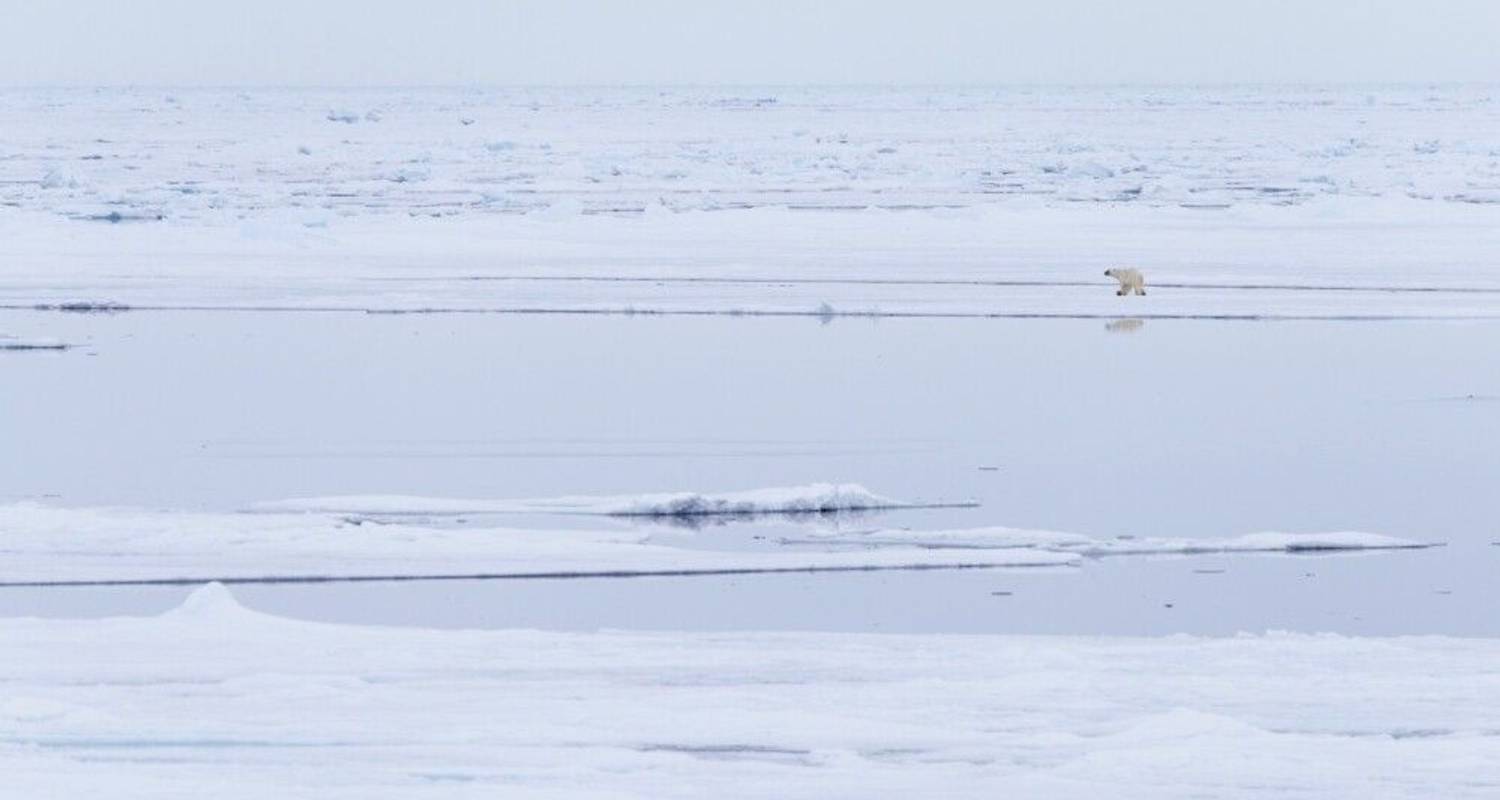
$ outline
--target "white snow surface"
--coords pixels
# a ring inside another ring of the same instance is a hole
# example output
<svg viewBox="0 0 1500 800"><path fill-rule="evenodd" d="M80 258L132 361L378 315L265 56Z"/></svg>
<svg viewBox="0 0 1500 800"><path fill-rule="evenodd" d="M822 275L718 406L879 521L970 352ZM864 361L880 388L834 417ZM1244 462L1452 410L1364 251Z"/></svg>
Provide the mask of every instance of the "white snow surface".
<svg viewBox="0 0 1500 800"><path fill-rule="evenodd" d="M418 522L386 524L334 515L303 513L237 514L109 508L63 508L26 502L0 505L0 583L167 581L208 577L220 579L448 576L483 575L518 576L590 574L1031 566L1069 565L1079 561L1076 554L1036 551L964 552L898 546L865 551L729 551L685 548L652 542L649 533L636 530L592 531L565 529L532 530L469 526L435 527Z"/></svg>
<svg viewBox="0 0 1500 800"><path fill-rule="evenodd" d="M224 587L211 584L162 617L79 620L0 619L0 765L8 793L18 797L396 798L986 797L1058 798L1490 798L1500 789L1500 641L1435 637L1379 638L1276 634L1222 638L1123 638L787 633L555 633L528 631L445 631L313 624L243 609Z"/></svg>
<svg viewBox="0 0 1500 800"><path fill-rule="evenodd" d="M257 508L272 511L296 511L383 516L437 516L490 513L556 513L613 516L691 516L830 513L852 511L931 507L931 504L912 503L878 495L857 484L820 483L801 486L712 493L682 492L616 496L574 496L554 498L505 500L454 499L396 495L341 496L291 499L260 504Z"/></svg>
<svg viewBox="0 0 1500 800"><path fill-rule="evenodd" d="M0 95L0 305L31 307L79 300L156 307L614 313L874 314L1284 318L1500 317L1500 108L1489 87L1121 88L1106 89L810 89L247 91L9 90ZM1148 297L1116 298L1105 267L1139 267L1147 277Z"/></svg>
<svg viewBox="0 0 1500 800"><path fill-rule="evenodd" d="M63 508L26 502L0 505L0 583L233 580L372 577L563 576L586 574L685 573L874 569L1075 566L1088 556L1424 548L1426 543L1367 533L1299 534L1266 533L1219 539L1098 539L1075 534L991 528L967 531L888 531L833 535L809 525L810 537L770 550L699 549L654 539L650 530L518 529L471 525L436 526L416 517L395 516L384 520L314 512L218 513L107 508Z"/></svg>

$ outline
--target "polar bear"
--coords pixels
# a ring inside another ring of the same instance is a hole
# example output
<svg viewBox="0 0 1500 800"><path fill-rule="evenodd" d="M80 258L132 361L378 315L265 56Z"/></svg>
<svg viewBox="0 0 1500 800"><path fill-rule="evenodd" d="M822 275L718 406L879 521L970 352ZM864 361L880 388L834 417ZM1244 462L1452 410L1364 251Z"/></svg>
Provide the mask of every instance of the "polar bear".
<svg viewBox="0 0 1500 800"><path fill-rule="evenodd" d="M1105 270L1104 275L1116 279L1120 284L1120 289L1115 293L1119 296L1125 296L1131 294L1145 296L1145 280L1143 275L1139 270L1128 268L1114 268Z"/></svg>

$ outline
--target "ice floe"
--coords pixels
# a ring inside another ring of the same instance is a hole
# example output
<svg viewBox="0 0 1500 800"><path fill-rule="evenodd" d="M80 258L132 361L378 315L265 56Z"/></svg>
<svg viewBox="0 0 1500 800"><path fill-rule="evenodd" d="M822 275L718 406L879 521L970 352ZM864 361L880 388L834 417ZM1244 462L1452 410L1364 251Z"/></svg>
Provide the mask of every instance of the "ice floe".
<svg viewBox="0 0 1500 800"><path fill-rule="evenodd" d="M763 104L712 87L663 91L612 89L373 92L305 90L244 97L234 91L202 90L181 104L142 90L24 90L9 94L4 126L13 152L0 161L0 306L56 305L77 285L105 279L130 307L305 308L394 311L746 313L817 317L859 315L1301 318L1500 317L1500 279L1490 267L1500 236L1494 137L1500 106L1476 87L1443 87L1438 104L1408 87L1356 92L1348 87L1004 90L790 90ZM1146 271L1154 291L1123 306L1098 273L1123 263ZM286 209L316 209L328 222L314 230ZM1009 133L996 137L994 119L1005 118Z"/></svg>
<svg viewBox="0 0 1500 800"><path fill-rule="evenodd" d="M313 513L214 513L108 508L70 509L25 502L0 505L0 583L190 582L205 580L304 580L489 577L567 577L587 575L685 574L1000 567L1067 566L1080 560L1077 554L1019 550L989 552L893 547L873 551L827 550L779 550L733 551L688 548L659 543L639 530L594 531L565 529L536 530L465 525L437 527L415 521L376 525L345 516Z"/></svg>
<svg viewBox="0 0 1500 800"><path fill-rule="evenodd" d="M869 547L891 546L973 550L1030 549L1095 557L1126 555L1244 553L1307 553L1366 550L1420 549L1438 546L1434 543L1366 532L1323 532L1305 533L1263 532L1216 538L1178 538L1122 537L1102 539L1074 533L994 527L953 530L924 530L824 531L812 538L788 540L788 543L836 543Z"/></svg>
<svg viewBox="0 0 1500 800"><path fill-rule="evenodd" d="M1500 642L1439 637L1375 638L1280 634L1218 638L1128 638L780 633L569 633L372 628L299 622L245 609L222 585L200 588L177 610L158 617L75 620L0 619L0 763L9 793L19 797L303 797L627 797L962 797L998 795L1057 798L1316 797L1489 798L1500 783Z"/></svg>
<svg viewBox="0 0 1500 800"><path fill-rule="evenodd" d="M29 502L0 505L0 584L243 581L301 581L612 576L1027 567L1074 567L1091 558L1108 556L1228 553L1295 553L1428 548L1427 543L1368 533L1283 534L1269 533L1214 539L1097 539L1077 534L997 528L951 531L880 530L860 533L830 532L824 525L803 525L804 536L784 538L772 549L704 549L636 527L613 530L501 528L462 518L438 525L433 518L470 513L451 506L417 507L398 498L382 509L360 506L368 516L354 516L337 502L319 510L218 513L109 508L63 508ZM673 507L650 501L611 501L567 506L562 513L607 514ZM762 500L795 496L774 492L749 494ZM473 509L479 515L498 507L483 504Z"/></svg>

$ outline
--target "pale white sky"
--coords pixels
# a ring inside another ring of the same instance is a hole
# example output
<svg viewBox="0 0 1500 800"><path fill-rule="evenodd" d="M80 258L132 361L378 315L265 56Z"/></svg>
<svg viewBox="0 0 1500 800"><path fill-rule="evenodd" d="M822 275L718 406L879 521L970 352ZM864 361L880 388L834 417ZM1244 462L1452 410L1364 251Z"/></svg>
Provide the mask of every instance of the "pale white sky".
<svg viewBox="0 0 1500 800"><path fill-rule="evenodd" d="M1500 81L1500 0L863 0L760 0L426 0L0 0L0 84L309 84L888 83L1353 82Z"/></svg>

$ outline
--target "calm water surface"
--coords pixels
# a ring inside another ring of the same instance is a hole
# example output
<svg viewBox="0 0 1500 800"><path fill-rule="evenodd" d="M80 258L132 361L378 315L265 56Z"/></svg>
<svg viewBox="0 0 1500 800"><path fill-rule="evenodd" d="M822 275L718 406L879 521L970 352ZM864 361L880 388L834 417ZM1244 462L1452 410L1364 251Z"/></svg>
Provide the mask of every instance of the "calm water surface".
<svg viewBox="0 0 1500 800"><path fill-rule="evenodd" d="M1090 562L1079 569L642 579L237 587L251 607L312 619L470 627L758 629L1112 633L1225 632L1272 629L1500 635L1500 545L1500 323L1247 323L1157 320L1125 325L1088 321L697 318L178 312L102 315L0 313L0 332L58 337L82 346L66 353L0 353L0 500L224 510L295 495L386 493L498 497L736 489L844 480L908 500L979 500L981 508L905 512L857 524L935 528L1001 525L1112 535L1215 537L1257 531L1366 530L1448 543L1438 550L1361 556L1124 558ZM155 612L179 602L187 589L0 589L0 615L89 615ZM795 522L658 531L692 547L762 546L752 536L796 535ZM526 524L579 524L575 519L531 519Z"/></svg>

